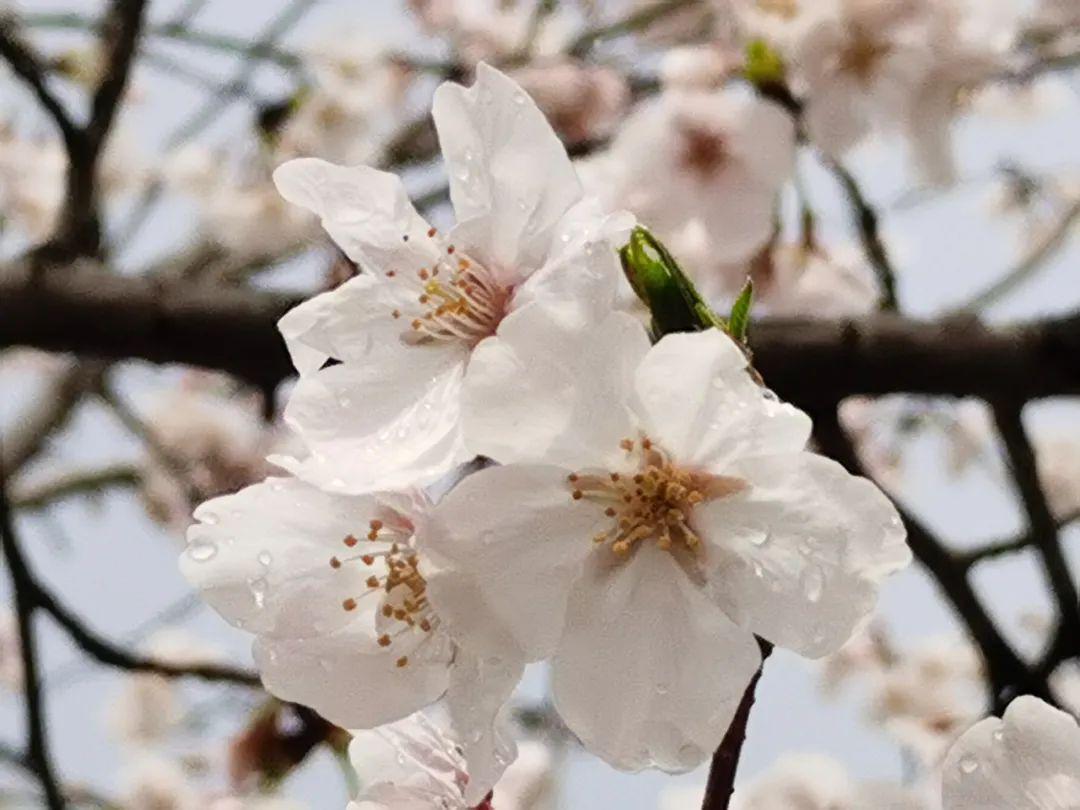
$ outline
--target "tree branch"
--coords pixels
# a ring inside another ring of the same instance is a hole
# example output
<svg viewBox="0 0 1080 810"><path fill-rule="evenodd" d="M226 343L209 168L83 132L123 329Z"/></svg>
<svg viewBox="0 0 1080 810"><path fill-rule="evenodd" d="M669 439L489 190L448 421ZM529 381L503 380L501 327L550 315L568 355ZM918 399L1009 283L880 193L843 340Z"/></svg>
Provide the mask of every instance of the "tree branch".
<svg viewBox="0 0 1080 810"><path fill-rule="evenodd" d="M942 595L952 607L979 648L986 664L990 683L990 701L996 711L1001 711L1016 693L1029 693L1052 701L1045 678L1031 670L1002 635L980 601L967 576L968 570L936 536L914 515L898 506L907 531L909 545L914 555L936 582ZM821 450L843 465L850 473L872 479L862 464L851 441L839 423L835 407L821 407L811 412L814 422L814 435Z"/></svg>
<svg viewBox="0 0 1080 810"><path fill-rule="evenodd" d="M69 471L43 482L26 486L14 487L11 496L12 505L18 509L31 511L44 509L61 500L82 495L97 494L104 490L120 487L136 487L142 478L139 468L129 464L117 464L96 469Z"/></svg>
<svg viewBox="0 0 1080 810"><path fill-rule="evenodd" d="M733 794L737 769L746 735L749 716L754 703L757 685L763 672L764 664L772 651L773 645L759 638L758 642L762 655L762 662L746 689L732 721L721 744L713 755L707 781L702 810L727 810Z"/></svg>
<svg viewBox="0 0 1080 810"><path fill-rule="evenodd" d="M906 393L939 396L976 396L992 401L1007 397L1027 399L1080 394L1080 315L1039 320L1011 327L988 327L971 318L925 322L883 314L854 321L772 320L756 322L750 331L756 366L781 396L805 408L860 394ZM62 273L31 274L24 264L0 272L0 346L22 346L115 359L139 359L156 363L179 363L224 371L266 390L293 373L275 322L301 298L275 293L110 274L94 267L65 267Z"/></svg>
<svg viewBox="0 0 1080 810"><path fill-rule="evenodd" d="M0 540L13 587L23 670L23 688L26 717L27 742L25 760L31 765L39 780L47 807L51 810L61 810L65 806L61 789L54 773L47 731L44 700L38 669L35 628L33 623L35 611L41 606L38 591L21 552L6 491L6 471L0 466Z"/></svg>
<svg viewBox="0 0 1080 810"><path fill-rule="evenodd" d="M0 13L0 54L7 62L15 73L29 86L42 106L53 120L60 132L69 153L78 148L82 137L80 132L66 111L48 87L46 82L47 72L40 59L28 43L24 42L17 30L17 19L10 13Z"/></svg>
<svg viewBox="0 0 1080 810"><path fill-rule="evenodd" d="M1046 579L1058 607L1059 615L1059 643L1076 654L1080 652L1080 597L1061 546L1057 523L1050 509L1040 481L1035 454L1022 423L1022 406L1016 401L994 403L992 407L997 428L1006 449L1013 478L1030 524L1032 544L1038 553Z"/></svg>

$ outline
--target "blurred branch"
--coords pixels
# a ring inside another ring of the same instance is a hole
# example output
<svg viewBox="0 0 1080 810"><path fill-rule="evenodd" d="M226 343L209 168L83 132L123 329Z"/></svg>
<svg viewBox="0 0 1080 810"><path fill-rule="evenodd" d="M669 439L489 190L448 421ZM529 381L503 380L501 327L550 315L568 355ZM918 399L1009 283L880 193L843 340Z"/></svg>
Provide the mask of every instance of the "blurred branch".
<svg viewBox="0 0 1080 810"><path fill-rule="evenodd" d="M141 479L141 472L136 466L125 464L118 464L97 469L69 471L43 482L23 487L13 487L11 501L13 506L20 510L32 511L44 509L59 501L78 496L99 494L104 490L122 487L129 488L137 486Z"/></svg>
<svg viewBox="0 0 1080 810"><path fill-rule="evenodd" d="M584 57L598 42L643 30L654 23L673 13L700 3L700 0L659 0L642 8L615 22L589 29L580 34L569 46L568 52L571 56Z"/></svg>
<svg viewBox="0 0 1080 810"><path fill-rule="evenodd" d="M1015 267L1006 272L1002 277L977 294L962 309L971 312L980 310L995 303L1031 278L1043 267L1045 262L1063 247L1075 224L1080 218L1080 197L1077 197L1069 206L1061 217L1042 238L1037 241L1032 248Z"/></svg>
<svg viewBox="0 0 1080 810"><path fill-rule="evenodd" d="M98 362L75 362L52 378L31 406L15 421L15 425L0 449L0 463L10 478L43 450L50 436L64 425L84 395L95 387L103 372L105 366Z"/></svg>
<svg viewBox="0 0 1080 810"><path fill-rule="evenodd" d="M1049 687L1042 673L1032 671L1002 635L983 605L968 578L968 568L915 516L897 504L907 532L908 543L915 557L936 582L941 593L963 622L985 661L989 677L990 701L996 713L1002 711L1012 697L1019 693L1033 694L1047 700L1053 700ZM814 420L814 436L821 450L844 466L852 474L873 479L858 457L854 445L839 423L835 406L815 409L810 413Z"/></svg>
<svg viewBox="0 0 1080 810"><path fill-rule="evenodd" d="M44 695L39 677L34 618L37 609L42 607L41 594L24 560L17 536L6 488L8 477L6 469L0 466L0 539L13 590L23 672L23 690L26 720L26 750L24 760L30 764L38 778L47 807L51 810L62 810L65 803L53 769L45 713Z"/></svg>
<svg viewBox="0 0 1080 810"><path fill-rule="evenodd" d="M286 68L295 68L301 64L300 56L272 43L267 43L191 28L185 20L156 24L146 26L146 34L152 37L172 40L195 46L242 56L246 60L268 61ZM89 16L73 12L24 13L19 17L27 27L69 30L96 30L100 25L99 21Z"/></svg>
<svg viewBox="0 0 1080 810"><path fill-rule="evenodd" d="M35 52L19 35L16 18L10 12L4 13L0 12L0 54L7 62L15 73L34 93L39 102L53 120L61 134L69 153L77 148L77 143L81 137L78 129L66 111L47 86L47 71L39 56Z"/></svg>
<svg viewBox="0 0 1080 810"><path fill-rule="evenodd" d="M996 425L1007 452L1011 472L1030 524L1032 544L1038 553L1049 586L1058 607L1060 624L1059 641L1075 653L1080 653L1080 598L1061 546L1057 523L1050 509L1040 481L1035 454L1022 422L1021 403L1014 401L994 403L992 407Z"/></svg>
<svg viewBox="0 0 1080 810"><path fill-rule="evenodd" d="M882 308L889 311L896 311L899 307L896 286L896 275L880 232L879 217L876 211L866 198L854 175L836 160L826 160L825 163L841 186L853 212L861 244L866 255L877 276L882 296Z"/></svg>
<svg viewBox="0 0 1080 810"><path fill-rule="evenodd" d="M958 552L958 558L963 565L968 567L1003 556L1020 552L1034 544L1033 538L1030 532L1009 539L994 541L972 549ZM1059 530L1080 519L1080 511L1075 511L1056 520L1056 525Z"/></svg>
<svg viewBox="0 0 1080 810"><path fill-rule="evenodd" d="M762 655L762 662L746 689L730 725L721 744L712 757L701 810L727 810L733 794L737 770L746 736L750 712L754 704L757 685L762 674L765 662L771 653L773 645L759 638L757 639Z"/></svg>
<svg viewBox="0 0 1080 810"><path fill-rule="evenodd" d="M989 327L973 319L917 320L882 314L851 321L768 319L754 323L750 331L756 366L780 395L805 407L859 394L907 393L952 396L975 396L992 401L1012 397L1025 400L1058 395L1080 394L1080 314L1032 321L1009 327ZM122 278L93 267L65 268L62 273L30 274L23 265L0 270L0 346L22 346L115 359L139 359L159 363L178 363L224 371L267 391L294 373L276 328L276 321L302 298L271 292L128 276Z"/></svg>

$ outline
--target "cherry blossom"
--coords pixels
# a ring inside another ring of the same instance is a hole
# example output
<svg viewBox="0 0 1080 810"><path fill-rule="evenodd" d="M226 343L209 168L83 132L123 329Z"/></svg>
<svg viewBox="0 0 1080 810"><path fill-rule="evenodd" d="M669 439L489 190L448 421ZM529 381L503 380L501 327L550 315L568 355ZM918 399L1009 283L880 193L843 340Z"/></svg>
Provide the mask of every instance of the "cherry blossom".
<svg viewBox="0 0 1080 810"><path fill-rule="evenodd" d="M773 232L776 194L792 172L796 132L790 116L777 105L736 89L718 90L670 90L639 106L626 120L608 152L587 164L584 177L589 188L611 204L628 208L651 228L683 262L695 279L721 265L747 261L766 244ZM744 271L729 287L737 290L745 276Z"/></svg>
<svg viewBox="0 0 1080 810"><path fill-rule="evenodd" d="M234 625L255 634L254 656L266 689L283 699L308 705L340 726L367 729L402 718L446 695L449 711L460 733L473 776L472 790L487 790L513 755L512 745L495 729L498 713L521 676L522 664L508 655L480 659L457 648L429 600L421 541L429 505L423 494L358 496L328 493L296 478L271 478L231 495L214 499L197 508L181 563L182 571L215 609Z"/></svg>
<svg viewBox="0 0 1080 810"><path fill-rule="evenodd" d="M615 313L599 325L579 328L538 307L480 350L464 397L471 407L464 431L477 451L508 465L480 471L458 484L434 510L428 545L435 570L428 579L433 605L477 655L506 655L508 650L536 659L552 656L554 699L563 719L592 752L625 769L654 765L675 771L693 768L717 746L761 657L753 634L815 658L837 649L872 610L880 581L909 561L900 519L873 484L847 474L837 463L805 451L811 425L805 414L767 394L748 374L745 355L718 330L666 336L650 349L644 330L631 316Z"/></svg>
<svg viewBox="0 0 1080 810"><path fill-rule="evenodd" d="M409 201L399 178L367 167L340 167L310 158L280 166L274 177L284 197L317 213L329 234L365 272L338 288L298 307L282 318L281 329L302 375L284 415L312 451L307 459L279 458L277 462L309 480L342 491L359 492L429 483L470 456L460 434L460 393L473 352L539 301L560 302L568 311L583 310L599 316L612 306L620 269L612 243L632 224L627 217L604 217L595 201L586 199L563 146L530 98L510 78L482 64L472 89L446 82L437 90L433 113L450 174L450 191L459 224L444 236L422 219ZM328 357L340 362L322 369Z"/></svg>
<svg viewBox="0 0 1080 810"><path fill-rule="evenodd" d="M1001 719L991 717L977 723L961 736L948 753L943 768L942 802L944 810L982 810L993 807L1007 807L1011 810L1072 810L1080 805L1080 731L1074 718L1034 697L1022 696L1012 701Z"/></svg>

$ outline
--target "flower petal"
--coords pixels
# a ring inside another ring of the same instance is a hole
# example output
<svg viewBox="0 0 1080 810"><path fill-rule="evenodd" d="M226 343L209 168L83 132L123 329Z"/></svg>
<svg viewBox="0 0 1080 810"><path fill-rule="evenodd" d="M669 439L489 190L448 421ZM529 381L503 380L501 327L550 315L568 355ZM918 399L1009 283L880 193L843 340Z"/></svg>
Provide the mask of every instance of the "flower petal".
<svg viewBox="0 0 1080 810"><path fill-rule="evenodd" d="M981 810L1000 807L1012 810L1066 810L1080 806L1080 731L1074 718L1034 697L1023 696L1014 700L1007 709L1002 720L988 718L976 724L961 736L947 754L943 767L943 805L946 810Z"/></svg>
<svg viewBox="0 0 1080 810"><path fill-rule="evenodd" d="M463 429L469 450L504 463L536 461L561 465L571 469L601 465L621 459L619 441L635 433L629 410L621 404L628 401L634 368L648 350L648 340L640 323L627 314L613 313L597 326L567 323L568 312L533 304L505 318L496 336L477 345L470 362L463 391Z"/></svg>
<svg viewBox="0 0 1080 810"><path fill-rule="evenodd" d="M638 368L635 377L637 408L648 434L683 463L707 467L722 472L732 460L749 455L797 452L805 446L811 427L810 418L794 407L777 401L751 379L746 370L747 359L733 341L717 328L702 332L667 335L653 347Z"/></svg>
<svg viewBox="0 0 1080 810"><path fill-rule="evenodd" d="M910 562L904 529L896 510L880 490L868 480L848 474L837 462L805 451L800 454L743 459L726 472L749 483L745 491L698 506L692 517L693 525L706 542L709 588L714 600L734 622L772 642L816 658L838 649L873 609L881 581Z"/></svg>
<svg viewBox="0 0 1080 810"><path fill-rule="evenodd" d="M525 661L518 657L479 658L459 648L451 671L446 701L455 735L460 741L469 776L465 791L466 804L471 807L480 805L499 779L509 763L516 757L516 745L508 727L507 704L524 671Z"/></svg>
<svg viewBox="0 0 1080 810"><path fill-rule="evenodd" d="M477 68L475 84L470 88L446 82L435 93L433 114L450 176L451 197L459 222L468 226L454 235L467 252L509 281L520 280L528 271L541 265L548 253L555 226L570 207L581 197L580 183L564 147L538 107L513 80L482 62Z"/></svg>
<svg viewBox="0 0 1080 810"><path fill-rule="evenodd" d="M567 593L592 547L591 538L605 517L599 507L586 501L573 501L566 479L566 471L556 467L514 465L487 469L466 477L435 508L418 536L420 547L435 568L427 577L429 599L439 618L448 623L451 636L462 646L481 655L502 657L519 648L528 660L538 660L550 653L562 631Z"/></svg>
<svg viewBox="0 0 1080 810"><path fill-rule="evenodd" d="M342 610L342 600L364 592L367 573L355 565L332 570L329 558L342 552L345 536L363 533L377 511L377 501L373 498L330 494L293 478L270 478L236 493L211 500L195 509L195 522L188 531L188 545L180 560L181 571L208 603L233 624L251 632L285 638L308 638L336 630L355 622L353 615Z"/></svg>
<svg viewBox="0 0 1080 810"><path fill-rule="evenodd" d="M400 719L438 700L446 690L449 681L450 641L444 636L432 638L417 631L403 633L387 648L380 648L367 636L353 634L347 631L318 638L281 640L259 637L252 652L267 690L281 699L310 706L336 725L353 728L371 728ZM397 664L402 655L409 658L405 667Z"/></svg>
<svg viewBox="0 0 1080 810"><path fill-rule="evenodd" d="M721 742L742 696L761 660L758 646L750 634L732 625L691 581L672 556L651 544L643 544L629 563L612 565L601 555L595 555L571 594L565 633L553 662L553 693L560 715L589 750L619 768L634 770L654 765L668 771L688 771L703 762Z"/></svg>
<svg viewBox="0 0 1080 810"><path fill-rule="evenodd" d="M300 158L281 165L274 173L274 181L283 197L291 203L307 208L319 216L326 231L349 257L367 270L382 272L389 270L412 271L432 264L439 254L438 246L427 236L429 225L415 210L400 179L394 175L365 166L339 166L313 158Z"/></svg>
<svg viewBox="0 0 1080 810"><path fill-rule="evenodd" d="M415 306L416 296L403 285L388 283L371 274L363 274L348 281L335 289L316 296L296 306L281 318L278 325L297 369L302 374L318 371L329 357L341 361L364 361L370 354L386 350L393 352L401 344L400 337L409 325L393 315L395 311L409 312Z"/></svg>
<svg viewBox="0 0 1080 810"><path fill-rule="evenodd" d="M466 459L459 433L460 395L465 350L447 346L411 346L397 342L395 350L386 348L361 363L349 363L328 367L300 378L285 411L285 422L299 434L312 454L302 461L279 458L271 459L304 479L336 491L358 492L401 488L429 483Z"/></svg>

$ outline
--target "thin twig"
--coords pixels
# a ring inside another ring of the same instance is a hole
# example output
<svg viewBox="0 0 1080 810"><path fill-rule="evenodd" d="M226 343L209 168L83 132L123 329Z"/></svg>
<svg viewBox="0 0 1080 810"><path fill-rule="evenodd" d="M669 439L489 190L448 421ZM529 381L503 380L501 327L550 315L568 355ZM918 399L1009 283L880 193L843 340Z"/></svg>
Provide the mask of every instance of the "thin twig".
<svg viewBox="0 0 1080 810"><path fill-rule="evenodd" d="M958 561L967 568L980 563L1023 551L1033 545L1034 541L1031 533L1027 532L1018 536L1002 540L993 541L969 550L958 552ZM1056 524L1059 530L1080 519L1080 511L1075 511L1057 519Z"/></svg>
<svg viewBox="0 0 1080 810"><path fill-rule="evenodd" d="M728 810L734 790L736 774L746 736L749 716L754 703L757 686L763 671L765 662L773 650L773 645L759 638L758 642L762 656L762 662L746 689L722 743L717 749L712 758L701 810Z"/></svg>
<svg viewBox="0 0 1080 810"><path fill-rule="evenodd" d="M1022 422L1022 411L1020 403L1004 402L991 403L996 425L1007 452L1011 473L1030 525L1032 543L1042 564L1043 572L1058 608L1061 642L1076 654L1080 654L1080 598L1061 545L1057 523L1051 511L1041 484L1035 454Z"/></svg>
<svg viewBox="0 0 1080 810"><path fill-rule="evenodd" d="M883 310L898 311L899 305L895 271L880 232L879 216L874 208L868 201L854 175L836 160L827 160L826 163L841 186L854 214L859 237L864 251L878 279L882 297L881 306Z"/></svg>
<svg viewBox="0 0 1080 810"><path fill-rule="evenodd" d="M62 810L65 804L61 790L54 773L48 736L44 696L39 677L34 618L35 611L41 607L40 593L22 555L6 491L7 473L0 466L0 538L14 594L23 672L23 689L26 718L26 759L31 763L40 783L47 807L51 810Z"/></svg>
<svg viewBox="0 0 1080 810"><path fill-rule="evenodd" d="M1072 230L1073 225L1080 219L1080 197L1077 197L1069 206L1053 226L1014 267L1005 272L1002 276L975 295L962 307L962 311L975 312L981 310L997 302L1030 279L1044 266L1046 262L1063 247Z"/></svg>
<svg viewBox="0 0 1080 810"><path fill-rule="evenodd" d="M678 11L700 3L700 0L659 0L642 8L615 22L590 29L582 33L572 42L567 50L570 55L578 57L584 56L599 42L643 30L654 23Z"/></svg>
<svg viewBox="0 0 1080 810"><path fill-rule="evenodd" d="M32 511L45 509L59 501L74 497L100 493L104 490L118 488L128 488L137 486L142 477L140 469L130 464L117 464L96 469L69 471L45 481L28 486L14 487L11 496L11 503L17 510Z"/></svg>

